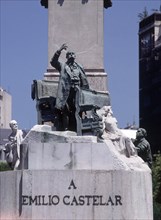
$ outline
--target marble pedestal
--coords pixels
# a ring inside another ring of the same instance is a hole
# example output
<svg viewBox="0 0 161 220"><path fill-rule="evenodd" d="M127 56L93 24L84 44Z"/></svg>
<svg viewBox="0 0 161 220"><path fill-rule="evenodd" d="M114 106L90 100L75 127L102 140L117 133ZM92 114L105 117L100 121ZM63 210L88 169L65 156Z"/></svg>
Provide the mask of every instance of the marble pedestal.
<svg viewBox="0 0 161 220"><path fill-rule="evenodd" d="M119 220L151 220L153 215L152 208L152 195L151 172L147 165L137 156L128 158L118 153L110 141L102 143L97 143L96 137L88 136L78 137L74 132L54 132L50 130L50 126L39 126L34 127L25 138L21 153L22 156L21 165L22 170L2 172L0 174L0 220L19 220L30 219L35 220L39 219L54 220Z"/></svg>

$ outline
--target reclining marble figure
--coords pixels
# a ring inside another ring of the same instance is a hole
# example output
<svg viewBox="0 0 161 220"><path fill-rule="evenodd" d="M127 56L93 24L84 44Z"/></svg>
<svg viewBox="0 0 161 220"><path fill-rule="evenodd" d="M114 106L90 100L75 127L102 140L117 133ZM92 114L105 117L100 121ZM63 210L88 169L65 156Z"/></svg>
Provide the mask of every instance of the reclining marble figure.
<svg viewBox="0 0 161 220"><path fill-rule="evenodd" d="M96 112L102 117L103 121L103 133L102 138L105 140L111 140L112 143L116 150L122 154L127 156L128 157L132 156L137 155L135 146L134 145L131 139L125 136L118 127L117 120L113 115L113 112L111 106L105 106Z"/></svg>

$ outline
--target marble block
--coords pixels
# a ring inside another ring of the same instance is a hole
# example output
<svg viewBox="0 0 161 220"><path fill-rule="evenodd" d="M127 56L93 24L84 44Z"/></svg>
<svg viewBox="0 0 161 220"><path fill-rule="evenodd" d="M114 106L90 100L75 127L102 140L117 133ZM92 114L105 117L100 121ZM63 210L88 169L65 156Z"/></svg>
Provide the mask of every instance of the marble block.
<svg viewBox="0 0 161 220"><path fill-rule="evenodd" d="M98 220L144 220L142 219L152 220L152 193L151 176L150 172L141 171L113 170L30 170L24 170L22 171L16 171L0 172L0 179L1 183L0 188L0 220L28 220L30 219L35 220L41 219L52 220Z"/></svg>
<svg viewBox="0 0 161 220"><path fill-rule="evenodd" d="M109 140L98 144L95 136L76 136L76 133L67 131L65 132L58 132L52 131L50 126L44 125L36 125L31 130L26 137L21 147L21 170L13 171L0 172L0 220L36 220L40 219L51 220L144 220L153 220L152 191L151 171L141 158L137 156L133 156L129 158L117 151Z"/></svg>
<svg viewBox="0 0 161 220"><path fill-rule="evenodd" d="M122 169L127 170L143 170L141 169L150 170L140 157L134 156L128 158L124 155L119 153L110 140L106 140L105 142L101 143L97 143L97 138L94 136L76 136L76 132L66 131L65 132L53 131L51 130L51 126L47 125L35 125L30 131L24 140L21 149L21 169L47 169L66 170L71 169L110 170L118 170Z"/></svg>

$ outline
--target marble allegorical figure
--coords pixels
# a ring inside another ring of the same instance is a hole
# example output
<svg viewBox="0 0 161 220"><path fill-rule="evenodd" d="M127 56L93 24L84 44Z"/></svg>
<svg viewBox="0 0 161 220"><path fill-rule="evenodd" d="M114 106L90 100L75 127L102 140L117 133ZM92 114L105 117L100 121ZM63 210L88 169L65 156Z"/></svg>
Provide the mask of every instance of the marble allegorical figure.
<svg viewBox="0 0 161 220"><path fill-rule="evenodd" d="M17 169L20 163L20 146L23 140L23 131L19 129L18 130L18 125L16 121L15 120L11 120L9 124L12 131L8 138L9 142L5 144L3 151L5 152L5 154L6 160L11 169L15 170L16 169Z"/></svg>
<svg viewBox="0 0 161 220"><path fill-rule="evenodd" d="M103 133L102 138L105 140L110 140L114 146L116 150L122 154L128 156L126 157L135 156L136 154L136 150L134 144L133 144L131 139L125 136L118 127L117 120L113 115L113 112L111 106L105 106L96 112L102 117L103 123Z"/></svg>

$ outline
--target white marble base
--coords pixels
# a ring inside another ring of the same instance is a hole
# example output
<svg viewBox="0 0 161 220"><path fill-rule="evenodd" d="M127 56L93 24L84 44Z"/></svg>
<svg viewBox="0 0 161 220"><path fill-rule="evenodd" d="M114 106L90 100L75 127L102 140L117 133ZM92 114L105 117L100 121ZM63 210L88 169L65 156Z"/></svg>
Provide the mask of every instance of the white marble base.
<svg viewBox="0 0 161 220"><path fill-rule="evenodd" d="M26 170L22 171L12 171L0 173L1 182L0 189L0 220L24 220L28 219L36 220L40 219L55 220L113 220L144 220L142 219L152 220L152 195L151 176L150 172L139 171L111 170L104 171L82 170L72 171L74 170L31 170Z"/></svg>
<svg viewBox="0 0 161 220"><path fill-rule="evenodd" d="M90 136L84 136L78 137L74 132L59 132L51 131L51 127L46 125L34 126L26 137L21 150L21 166L26 169L15 171L0 172L0 220L71 220L153 220L152 190L151 171L141 158L135 156L128 158L117 151L109 140L102 143L97 143L96 137Z"/></svg>
<svg viewBox="0 0 161 220"><path fill-rule="evenodd" d="M128 158L124 155L119 153L115 147L110 140L106 140L105 142L101 143L97 143L97 138L94 136L76 136L75 132L66 131L64 132L52 131L51 126L45 125L35 125L30 131L26 137L23 143L23 147L21 149L21 167L19 168L26 169L36 170L43 169L68 170L68 169L77 170L132 170L149 171L148 167L140 157L135 156Z"/></svg>

